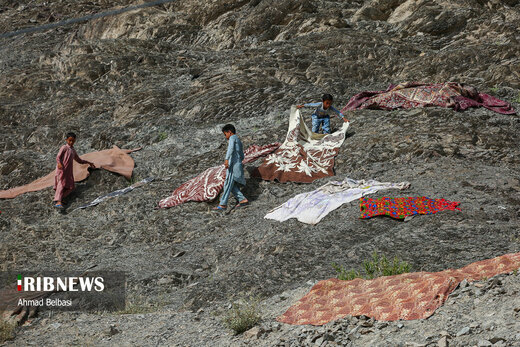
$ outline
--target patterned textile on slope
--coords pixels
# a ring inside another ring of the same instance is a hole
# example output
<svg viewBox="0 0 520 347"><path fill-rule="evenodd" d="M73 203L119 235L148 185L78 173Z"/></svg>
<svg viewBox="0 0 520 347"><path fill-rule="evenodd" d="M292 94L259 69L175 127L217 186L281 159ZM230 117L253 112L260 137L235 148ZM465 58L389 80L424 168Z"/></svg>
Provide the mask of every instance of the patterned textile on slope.
<svg viewBox="0 0 520 347"><path fill-rule="evenodd" d="M131 178L134 166L134 160L128 154L132 152L140 150L140 148L131 150L121 149L114 145L112 149L93 152L88 153L80 156L80 158L94 163L96 167L120 174L129 179ZM5 199L9 199L28 192L38 191L54 185L55 181L55 169L49 174L34 181L26 185L0 191L0 198ZM89 174L88 168L89 164L80 164L74 161L73 168L75 182L81 181L87 178Z"/></svg>
<svg viewBox="0 0 520 347"><path fill-rule="evenodd" d="M342 181L333 181L326 184L315 190L297 195L268 213L264 218L277 220L281 222L285 221L291 218L296 218L301 222L309 224L316 224L332 211L344 204L352 201L366 195L374 193L380 190L393 189L406 189L411 185L407 182L396 183L384 182L380 182L372 180L355 180L347 178Z"/></svg>
<svg viewBox="0 0 520 347"><path fill-rule="evenodd" d="M458 206L461 202L454 202L443 199L433 199L425 197L413 197L395 198L383 197L378 199L366 198L360 198L360 204L361 218L365 219L381 215L386 215L396 219L403 219L408 216L419 214L432 214L446 210L460 210Z"/></svg>
<svg viewBox="0 0 520 347"><path fill-rule="evenodd" d="M417 272L376 278L371 280L358 279L344 281L334 278L318 282L307 294L276 320L281 322L298 325L310 324L315 325L322 325L334 320L350 315L356 316L363 315L382 321L409 320L428 318L442 305L449 295L459 284L463 280L473 281L492 277L496 275L511 272L520 268L520 253L515 253L473 263L460 269L450 269L436 273L426 272Z"/></svg>
<svg viewBox="0 0 520 347"><path fill-rule="evenodd" d="M515 114L516 112L508 102L499 99L487 94L479 93L475 88L461 84L453 82L434 84L426 84L414 82L405 82L397 85L390 85L387 90L381 91L368 91L362 92L353 96L341 112L358 109L380 109L389 110L399 108L410 108L431 106L450 107L459 112L471 107L485 107L493 111L503 114Z"/></svg>
<svg viewBox="0 0 520 347"><path fill-rule="evenodd" d="M267 156L262 164L252 175L267 180L273 180L277 179L280 182L291 182L310 183L317 179L334 175L334 159L345 139L345 135L349 124L348 122L343 123L341 129L331 134L323 135L312 133L307 126L304 121L300 111L293 106L290 113L289 127L286 138L284 142L277 151Z"/></svg>
<svg viewBox="0 0 520 347"><path fill-rule="evenodd" d="M105 195L99 197L95 199L89 203L78 207L78 208L75 209L84 209L90 207L95 206L104 201L118 196L123 195L133 190L154 180L154 178L152 177L148 177L125 188L114 191Z"/></svg>
<svg viewBox="0 0 520 347"><path fill-rule="evenodd" d="M209 201L215 199L223 188L225 180L226 172L224 165L219 165L206 170L197 176L186 182L176 189L171 196L161 200L158 205L161 208L169 208L190 201ZM274 143L262 146L252 145L244 151L244 157L243 164L249 163L276 150L280 145L280 143Z"/></svg>

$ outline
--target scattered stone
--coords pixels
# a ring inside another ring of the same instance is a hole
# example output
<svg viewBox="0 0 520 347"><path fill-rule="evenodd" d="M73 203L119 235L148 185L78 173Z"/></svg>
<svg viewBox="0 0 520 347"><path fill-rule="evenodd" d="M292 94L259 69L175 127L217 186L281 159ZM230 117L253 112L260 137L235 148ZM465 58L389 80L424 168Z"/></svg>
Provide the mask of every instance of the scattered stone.
<svg viewBox="0 0 520 347"><path fill-rule="evenodd" d="M374 323L372 320L367 320L369 321L363 321L361 324L362 327L373 327Z"/></svg>
<svg viewBox="0 0 520 347"><path fill-rule="evenodd" d="M456 335L457 337L469 334L471 332L471 328L468 326L466 327L464 327L457 332Z"/></svg>
<svg viewBox="0 0 520 347"><path fill-rule="evenodd" d="M60 328L62 325L62 324L57 322L55 323L51 323L50 326L51 328L56 329Z"/></svg>
<svg viewBox="0 0 520 347"><path fill-rule="evenodd" d="M116 326L115 325L111 325L106 334L108 336L112 336L117 334L121 332L116 328Z"/></svg>
<svg viewBox="0 0 520 347"><path fill-rule="evenodd" d="M449 346L447 336L444 336L442 337L438 340L437 345L439 347L447 347Z"/></svg>
<svg viewBox="0 0 520 347"><path fill-rule="evenodd" d="M476 328L480 327L480 323L476 322L473 322L468 326L472 329L478 329Z"/></svg>
<svg viewBox="0 0 520 347"><path fill-rule="evenodd" d="M374 330L369 328L361 328L360 330L359 328L359 333L363 335L364 335L374 332Z"/></svg>
<svg viewBox="0 0 520 347"><path fill-rule="evenodd" d="M378 329L383 329L387 327L388 325L388 323L386 322L377 322L375 326Z"/></svg>
<svg viewBox="0 0 520 347"><path fill-rule="evenodd" d="M488 340L493 344L495 344L500 341L507 341L503 338L501 337L494 337Z"/></svg>
<svg viewBox="0 0 520 347"><path fill-rule="evenodd" d="M494 329L495 327L495 323L492 321L487 321L482 324L482 329L488 331L490 331Z"/></svg>
<svg viewBox="0 0 520 347"><path fill-rule="evenodd" d="M254 338L256 339L260 337L263 332L263 331L260 327L256 326L252 328L243 333L244 337L249 338Z"/></svg>

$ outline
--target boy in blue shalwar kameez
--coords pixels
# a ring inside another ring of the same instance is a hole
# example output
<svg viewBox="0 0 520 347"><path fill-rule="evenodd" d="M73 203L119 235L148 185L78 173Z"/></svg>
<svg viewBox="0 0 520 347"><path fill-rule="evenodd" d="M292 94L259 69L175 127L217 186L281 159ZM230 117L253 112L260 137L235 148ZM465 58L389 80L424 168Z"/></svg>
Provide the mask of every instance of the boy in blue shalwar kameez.
<svg viewBox="0 0 520 347"><path fill-rule="evenodd" d="M315 109L312 115L312 132L318 133L320 129L320 124L324 134L330 134L330 114L334 113L341 119L345 122L349 120L338 110L332 106L333 98L331 94L324 94L322 98L322 102L314 103L309 103L297 106L298 109L305 107L311 107Z"/></svg>
<svg viewBox="0 0 520 347"><path fill-rule="evenodd" d="M231 124L227 124L221 129L228 141L228 147L224 164L226 168L226 177L220 203L215 209L217 211L222 211L226 209L230 193L233 193L239 203L238 203L237 207L242 207L247 205L250 203L242 193L238 185L245 185L245 180L243 166L242 162L244 158L243 146L240 140L236 134L236 128Z"/></svg>

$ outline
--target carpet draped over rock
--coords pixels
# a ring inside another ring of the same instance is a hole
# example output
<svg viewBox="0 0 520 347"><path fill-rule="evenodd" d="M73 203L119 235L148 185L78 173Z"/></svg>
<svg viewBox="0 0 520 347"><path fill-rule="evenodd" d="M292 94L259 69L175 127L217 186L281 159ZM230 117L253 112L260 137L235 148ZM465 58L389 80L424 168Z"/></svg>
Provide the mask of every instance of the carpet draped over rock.
<svg viewBox="0 0 520 347"><path fill-rule="evenodd" d="M408 109L411 108L432 106L449 107L457 111L462 111L472 107L484 107L501 114L515 114L516 112L510 104L493 96L484 93L480 93L473 87L458 83L452 82L433 84L427 84L415 82L404 82L397 85L391 84L386 90L376 91L364 91L353 96L342 110L343 113L350 110L361 109L377 109L390 110L400 108Z"/></svg>
<svg viewBox="0 0 520 347"><path fill-rule="evenodd" d="M439 272L415 272L398 275L381 277L371 280L357 279L345 281L334 278L318 282L306 295L279 317L278 321L290 324L301 325L309 324L314 325L322 325L349 315L357 316L364 315L382 321L411 320L428 318L442 305L449 295L458 285L463 280L474 281L492 277L499 274L508 273L520 268L520 253L514 253L476 262L459 269L450 269Z"/></svg>

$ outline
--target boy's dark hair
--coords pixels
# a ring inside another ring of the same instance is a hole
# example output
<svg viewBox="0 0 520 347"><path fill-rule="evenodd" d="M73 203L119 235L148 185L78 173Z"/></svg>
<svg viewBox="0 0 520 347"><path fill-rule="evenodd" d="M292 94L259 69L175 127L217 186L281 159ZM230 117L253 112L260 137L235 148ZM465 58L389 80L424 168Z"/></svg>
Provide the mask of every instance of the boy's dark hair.
<svg viewBox="0 0 520 347"><path fill-rule="evenodd" d="M227 124L223 126L222 131L222 132L226 132L230 131L234 134L236 134L236 130L234 126L235 125L229 124Z"/></svg>
<svg viewBox="0 0 520 347"><path fill-rule="evenodd" d="M322 101L324 101L328 100L333 101L333 96L330 94L324 94L322 97Z"/></svg>
<svg viewBox="0 0 520 347"><path fill-rule="evenodd" d="M66 135L65 139L66 137L66 139L70 137L75 138L76 138L76 134L73 132L68 132Z"/></svg>

